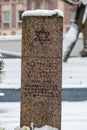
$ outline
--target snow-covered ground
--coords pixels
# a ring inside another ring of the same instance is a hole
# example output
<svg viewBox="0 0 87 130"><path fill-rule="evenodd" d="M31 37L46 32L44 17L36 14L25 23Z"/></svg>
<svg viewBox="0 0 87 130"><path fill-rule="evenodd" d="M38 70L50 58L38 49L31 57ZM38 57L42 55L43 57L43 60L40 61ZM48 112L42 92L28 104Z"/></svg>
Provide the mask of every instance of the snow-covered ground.
<svg viewBox="0 0 87 130"><path fill-rule="evenodd" d="M87 130L87 101L83 101L85 102L62 102L62 130Z"/></svg>
<svg viewBox="0 0 87 130"><path fill-rule="evenodd" d="M63 79L63 86L61 87L66 88L87 88L87 58L70 58L67 63L63 63L63 75L62 73Z"/></svg>
<svg viewBox="0 0 87 130"><path fill-rule="evenodd" d="M62 129L60 130L87 130L87 101L83 102L62 102ZM20 124L20 103L0 103L0 125L1 127L5 127L6 129L7 130L14 130L15 126L19 126Z"/></svg>
<svg viewBox="0 0 87 130"><path fill-rule="evenodd" d="M3 68L4 74L2 76L2 83L0 84L0 88L4 88L5 89L6 88L17 89L21 87L21 59L10 59L6 58L8 59L4 59L4 70Z"/></svg>
<svg viewBox="0 0 87 130"><path fill-rule="evenodd" d="M83 101L81 102L62 102L62 130L87 130L87 101ZM87 58L70 58L68 62L67 63L63 63L63 88L87 88ZM4 70L6 75L2 76L3 81L0 85L0 88L13 88L15 89L20 88L21 80L21 60L19 59L4 59L5 66ZM19 102L15 103L14 102L12 103L0 103L0 127L5 127L6 129L7 130L14 130L15 125L16 126L19 126L20 122L20 104Z"/></svg>
<svg viewBox="0 0 87 130"><path fill-rule="evenodd" d="M14 103L0 103L0 127L6 128L6 130L14 130L15 126L19 126L20 122L19 124L20 118L20 103L16 103L12 102Z"/></svg>

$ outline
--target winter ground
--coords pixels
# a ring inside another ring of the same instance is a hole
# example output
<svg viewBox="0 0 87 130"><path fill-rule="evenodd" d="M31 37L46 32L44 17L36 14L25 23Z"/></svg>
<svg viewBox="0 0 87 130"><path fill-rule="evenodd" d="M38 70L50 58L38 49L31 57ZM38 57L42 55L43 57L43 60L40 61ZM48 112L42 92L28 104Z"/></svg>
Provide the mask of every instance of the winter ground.
<svg viewBox="0 0 87 130"><path fill-rule="evenodd" d="M62 130L87 130L87 101L83 102L62 102ZM14 102L12 103L0 103L0 125L1 127L5 127L6 129L7 130L14 130L15 126L19 126L20 124L20 104L19 102L15 103Z"/></svg>
<svg viewBox="0 0 87 130"><path fill-rule="evenodd" d="M64 101L62 103L62 130L87 130L87 101L72 102ZM68 62L63 64L63 88L67 89L70 88L87 88L87 58L70 58ZM4 81L0 84L0 88L11 88L15 89L20 88L21 78L21 60L19 59L4 59L5 66L4 70L5 72L3 76L2 77L2 81ZM3 103L4 102L0 103L0 126L7 128L5 129L8 130L13 130L15 126L19 126L20 122L20 102L5 102ZM2 94L1 92L1 96L4 96L3 92Z"/></svg>

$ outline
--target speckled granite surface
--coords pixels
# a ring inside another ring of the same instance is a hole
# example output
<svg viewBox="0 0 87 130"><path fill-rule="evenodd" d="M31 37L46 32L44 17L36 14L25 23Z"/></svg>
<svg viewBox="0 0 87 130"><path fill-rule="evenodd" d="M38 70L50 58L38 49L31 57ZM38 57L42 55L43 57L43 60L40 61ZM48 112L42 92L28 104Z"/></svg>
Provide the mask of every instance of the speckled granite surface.
<svg viewBox="0 0 87 130"><path fill-rule="evenodd" d="M54 16L50 17L39 17L25 16L27 17L23 17L23 29L22 50L22 77L21 82L22 80L21 95L21 126L25 125L29 126L32 121L36 127L40 127L44 125L49 125L57 128L60 130L61 128L61 96L62 76L62 42L63 22L63 18Z"/></svg>

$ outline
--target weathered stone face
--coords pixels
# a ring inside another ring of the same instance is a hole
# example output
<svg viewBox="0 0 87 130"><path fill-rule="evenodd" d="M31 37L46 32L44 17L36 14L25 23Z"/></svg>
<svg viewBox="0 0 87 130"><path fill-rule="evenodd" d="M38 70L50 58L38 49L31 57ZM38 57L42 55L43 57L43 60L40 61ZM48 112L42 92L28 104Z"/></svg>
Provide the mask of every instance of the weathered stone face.
<svg viewBox="0 0 87 130"><path fill-rule="evenodd" d="M49 125L57 128L60 130L61 126L61 96L62 76L62 43L63 23L63 18L61 17L54 16L38 17L30 16L23 17L23 29L22 50L22 77L21 98L21 126L25 125L29 126L32 121L36 127L40 127L44 125Z"/></svg>

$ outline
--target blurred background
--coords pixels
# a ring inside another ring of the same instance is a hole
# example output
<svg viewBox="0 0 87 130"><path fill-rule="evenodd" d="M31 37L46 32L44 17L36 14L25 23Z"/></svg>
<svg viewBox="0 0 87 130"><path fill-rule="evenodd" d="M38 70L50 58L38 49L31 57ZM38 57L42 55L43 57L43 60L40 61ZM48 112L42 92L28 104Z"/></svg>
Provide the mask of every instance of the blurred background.
<svg viewBox="0 0 87 130"><path fill-rule="evenodd" d="M75 15L75 13L76 7L70 5L61 0L0 0L0 35L21 35L22 29L22 17L21 17L23 12L28 9L28 10L37 9L61 9L64 13L64 32L67 32L70 26L70 25L72 22Z"/></svg>
<svg viewBox="0 0 87 130"><path fill-rule="evenodd" d="M64 14L63 29L64 34L66 34L70 28L75 18L77 8L77 4L71 4L72 0L68 0L71 2L67 2L67 0L5 0L0 0L0 52L2 52L4 54L9 52L9 54L16 54L16 52L18 56L20 56L21 50L21 43L22 25L22 14L25 10L40 9L58 9L62 10ZM82 55L79 53L84 49L84 45L85 46L87 50L87 45L82 44L82 38L83 38L82 34L80 34L77 41L77 45L76 43L75 46L72 52L71 51L71 56L78 56ZM80 0L73 0L75 2ZM79 41L79 45L78 43Z"/></svg>
<svg viewBox="0 0 87 130"><path fill-rule="evenodd" d="M20 90L21 86L21 57L22 35L22 14L25 10L44 9L58 9L62 10L64 14L63 27L63 38L66 36L74 22L75 22L75 18L81 14L80 12L82 9L82 7L77 15L78 1L86 2L86 0L0 0L0 127L3 127L7 129L5 130L13 130L15 126L19 126L20 124L20 108L21 94ZM83 50L87 51L87 41L84 43L82 31L79 31L79 35L78 36L74 47L70 54L70 55L67 62L63 62L62 69L62 130L78 130L76 129L82 130L86 130L87 128L87 54L83 56L81 52ZM85 26L85 36L87 33L87 26ZM87 4L85 4L86 8Z"/></svg>

